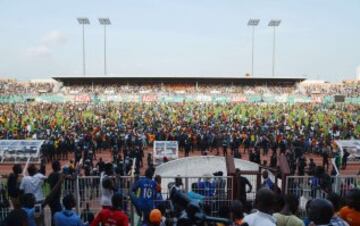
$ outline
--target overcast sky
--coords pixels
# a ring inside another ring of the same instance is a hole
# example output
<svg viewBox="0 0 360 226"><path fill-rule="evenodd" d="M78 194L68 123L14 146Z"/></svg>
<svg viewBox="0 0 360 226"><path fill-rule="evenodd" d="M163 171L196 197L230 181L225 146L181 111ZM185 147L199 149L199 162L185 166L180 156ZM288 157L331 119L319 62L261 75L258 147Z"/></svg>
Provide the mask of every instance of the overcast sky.
<svg viewBox="0 0 360 226"><path fill-rule="evenodd" d="M189 0L33 0L0 0L0 77L14 77L21 80L43 78L48 78L54 75L82 74L82 31L75 18L83 15L90 19L92 25L86 26L86 53L87 73L102 75L103 71L103 28L97 21L97 17L110 17L112 24L108 29L108 74L129 74L224 75L242 75L251 72L251 29L247 26L248 18L257 18L261 20L255 35L255 75L271 76L273 30L267 26L269 19L282 19L281 24L277 31L276 76L308 76L308 78L335 81L355 78L356 68L360 66L360 0Z"/></svg>

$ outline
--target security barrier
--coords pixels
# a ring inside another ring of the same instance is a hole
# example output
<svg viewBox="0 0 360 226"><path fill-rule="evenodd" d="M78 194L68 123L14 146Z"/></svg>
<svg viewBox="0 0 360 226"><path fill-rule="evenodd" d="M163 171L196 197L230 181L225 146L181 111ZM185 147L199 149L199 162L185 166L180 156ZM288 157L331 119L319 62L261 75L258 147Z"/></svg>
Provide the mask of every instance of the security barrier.
<svg viewBox="0 0 360 226"><path fill-rule="evenodd" d="M218 215L220 209L225 205L229 205L232 200L233 200L232 195L233 184L232 177L216 177L211 176L207 177L181 177L181 183L180 188L183 192L188 193L195 192L203 196L202 204L209 210L211 215L216 216ZM100 198L101 200L100 180L100 176L85 176L73 177L69 176L63 181L61 192L61 198L68 194L73 194L76 199L76 211L81 217L84 222L88 221L86 213L93 213L95 216L101 209ZM123 209L128 216L131 223L131 225L137 225L139 218L129 198L129 194L136 178L128 176L122 176L120 177L112 177L116 188L116 192L123 194ZM0 191L2 195L0 201L0 222L3 221L12 209L11 202L7 194L6 178L0 181ZM161 188L161 194L163 202L166 202L170 196L169 191L170 188L175 185L175 179L178 177L162 177ZM50 225L51 220L51 216L49 207L45 207L44 211L45 215L45 221L46 225ZM48 195L50 190L46 182L43 188L44 195ZM10 205L2 205L7 202Z"/></svg>
<svg viewBox="0 0 360 226"><path fill-rule="evenodd" d="M320 178L312 176L288 176L286 179L286 185L285 194L293 194L300 198L299 216L305 216L305 207L307 202L312 199L317 198L325 198L329 192L334 192L338 194L342 197L344 197L348 191L354 188L360 188L360 176L340 176L326 177Z"/></svg>

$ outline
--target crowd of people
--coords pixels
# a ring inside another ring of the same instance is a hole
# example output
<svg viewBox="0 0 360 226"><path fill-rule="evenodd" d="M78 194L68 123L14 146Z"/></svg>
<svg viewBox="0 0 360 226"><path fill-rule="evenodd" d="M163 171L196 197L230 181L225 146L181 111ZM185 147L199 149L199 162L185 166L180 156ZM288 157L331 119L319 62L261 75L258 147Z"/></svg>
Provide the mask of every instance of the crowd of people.
<svg viewBox="0 0 360 226"><path fill-rule="evenodd" d="M220 94L257 95L301 95L310 97L314 94L323 96L344 95L347 97L358 97L360 90L360 81L337 83L299 83L295 85L287 85L274 83L246 85L247 84L226 84L188 83L184 82L180 83L171 83L149 82L136 83L136 82L128 83L98 84L64 85L57 82L21 82L14 80L0 80L0 96L6 96L26 94L36 95L47 94L80 95L88 94L95 95L149 94L166 94L170 95L183 94L198 94L211 95Z"/></svg>
<svg viewBox="0 0 360 226"><path fill-rule="evenodd" d="M305 95L310 96L314 93L318 94L335 95L343 95L347 97L358 97L360 92L360 81L356 81L352 82L347 82L338 84L328 83L302 84L298 86L298 93L301 94Z"/></svg>
<svg viewBox="0 0 360 226"><path fill-rule="evenodd" d="M186 207L174 200L179 206L169 207L168 202L172 198L163 196L160 176L154 174L152 155L146 155L146 150L156 141L178 141L179 149L186 157L196 152L202 155L230 155L240 159L247 153L248 160L270 168L277 168L279 156L285 156L292 175L311 175L311 200L307 203L306 218L301 220L295 216L303 190L295 190L293 195L280 195L281 191L264 170L261 189L257 191L255 201L249 200L246 194L253 190L253 186L237 169L234 179L236 189L233 202L224 202L227 196L224 179L202 180L192 184L190 190L185 190L180 176L167 189L185 194L193 210L201 211L205 214L213 214L213 201L218 206L216 215L231 220L233 225L254 226L270 224L283 226L298 225L359 225L360 205L359 189L344 189L339 197L331 189L330 169L334 173L335 168L330 166L330 158L335 157L337 169L346 168L349 155L346 151L340 156L334 143L334 139L360 139L360 106L355 104L335 104L329 105L313 104L275 105L232 103L114 103L92 104L68 103L17 103L0 105L0 139L39 139L46 140L41 150L42 162L39 169L34 165L27 167L27 176L22 176L22 165L15 165L7 181L6 191L0 194L0 208L14 207L2 224L9 225L44 226L44 207L49 206L51 213L51 224L56 226L79 225L128 225L131 220L128 215L129 204L134 206L144 225L171 225L175 218L186 225L197 220ZM212 93L213 86L162 86L152 85L140 87L125 85L112 87L92 86L65 88L60 92L92 92L113 94L151 91L158 89L164 92L178 91ZM293 87L256 87L235 86L215 89L221 92L249 93L254 92L258 94L293 92ZM95 176L91 181L78 183L80 190L91 188L90 196L86 196L84 192L79 192L80 205L87 206L80 215L73 210L77 201L73 195L77 193L74 183L79 175ZM0 83L1 96L37 91L46 87L33 86L23 92L15 82ZM91 212L88 197L100 197L101 210L98 214ZM112 178L131 174L137 177L145 171L145 176L130 184ZM343 86L347 96L358 96L358 86ZM311 159L306 158L308 153L322 156L322 164L318 165ZM97 156L103 152L110 152L112 158L104 160ZM52 172L47 175L46 168L47 163L52 163ZM316 190L324 191L326 195L320 200ZM294 182L290 187L302 187ZM68 161L62 168L60 161ZM222 176L222 172L216 172L214 176ZM328 91L335 94L344 90ZM128 187L128 193L124 193L123 187ZM201 222L197 225L215 225ZM186 216L174 214L188 212ZM50 191L44 193L44 186Z"/></svg>
<svg viewBox="0 0 360 226"><path fill-rule="evenodd" d="M44 82L22 82L11 79L0 79L0 96L4 96L19 95L24 94L39 95L43 93L53 93L54 83Z"/></svg>
<svg viewBox="0 0 360 226"><path fill-rule="evenodd" d="M159 175L154 176L154 170L152 166L146 169L144 177L138 178L130 187L128 193L122 192L123 184L119 184L113 176L116 173L112 163L99 164L101 176L99 181L95 186L99 186L100 209L97 213L93 213L88 206L79 214L75 212L76 200L73 192L65 192L62 185L72 176L65 170L75 170L64 166L62 172L60 162L56 160L52 162L52 172L47 176L33 164L27 168L28 176L21 176L21 165L14 165L13 172L9 175L7 185L9 195L13 209L1 223L5 226L41 226L46 225L44 219L44 208L49 205L51 212L51 225L60 226L97 226L101 225L126 226L130 223L137 224L128 214L129 205L133 205L140 219L138 223L144 226L191 225L226 226L224 225L241 226L261 226L265 225L288 226L360 226L360 188L349 189L343 197L329 190L324 198L315 197L306 203L305 214L302 218L297 217L300 203L299 196L292 194L282 194L264 171L262 183L256 192L256 196L254 201L246 199L246 193L253 189L247 178L242 175L240 170L236 169L233 180L236 185L233 199L225 202L219 198L220 206L217 214L218 218L206 217L212 215L212 201L214 197L224 195L226 181L221 178L217 178L213 181L207 179L192 183L191 190L187 193L181 176L176 177L174 182L168 184L168 197L163 196L162 189L162 181ZM45 195L42 189L44 183L49 185L50 192ZM213 175L220 176L223 172L217 172Z"/></svg>
<svg viewBox="0 0 360 226"><path fill-rule="evenodd" d="M95 105L77 104L1 104L0 109L0 139L41 139L46 140L41 153L48 162L57 159L67 159L69 155L75 158L75 164L83 158L91 161L96 157L96 153L106 149L111 150L115 160L124 159L129 156L140 159L139 164L143 165L144 150L156 140L178 140L180 150L184 152L186 156L195 151L199 151L203 155L213 153L217 155L226 155L230 154L237 158L241 158L244 152L249 153L249 160L257 163L275 167L277 156L281 153L286 154L292 174L304 175L304 166L310 164L305 157L305 153L314 153L323 156L323 165L329 168L329 159L336 154L334 143L334 139L358 139L360 135L359 105L333 105L329 106L309 104L287 105L224 104L195 104L191 103L169 104L152 104L128 103ZM266 163L262 161L261 153L265 156L271 156L271 160Z"/></svg>

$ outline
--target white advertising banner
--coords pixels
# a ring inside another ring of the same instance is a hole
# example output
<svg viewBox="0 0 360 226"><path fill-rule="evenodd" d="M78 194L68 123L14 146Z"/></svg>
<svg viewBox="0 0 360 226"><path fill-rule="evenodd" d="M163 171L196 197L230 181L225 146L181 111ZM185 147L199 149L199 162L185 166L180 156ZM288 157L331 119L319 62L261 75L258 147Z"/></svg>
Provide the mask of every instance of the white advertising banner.
<svg viewBox="0 0 360 226"><path fill-rule="evenodd" d="M155 141L153 145L153 156L154 164L157 165L163 162L164 158L165 158L168 160L173 160L178 158L178 142L176 141Z"/></svg>

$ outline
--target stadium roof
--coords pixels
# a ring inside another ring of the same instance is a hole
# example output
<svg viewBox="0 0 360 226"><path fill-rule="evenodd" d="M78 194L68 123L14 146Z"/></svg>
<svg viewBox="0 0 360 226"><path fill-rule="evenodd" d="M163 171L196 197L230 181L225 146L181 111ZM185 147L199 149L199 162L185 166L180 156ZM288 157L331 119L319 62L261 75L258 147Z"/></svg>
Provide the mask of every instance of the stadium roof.
<svg viewBox="0 0 360 226"><path fill-rule="evenodd" d="M132 74L130 75L110 75L106 76L92 75L88 75L84 76L80 75L73 75L53 76L52 78L57 81L62 82L67 85L75 84L98 83L121 82L180 82L196 82L223 83L242 83L255 84L264 83L262 84L271 83L287 83L294 84L305 80L305 77L277 77L255 76L257 77L249 76L223 75L209 75L205 76L199 75L144 75Z"/></svg>

